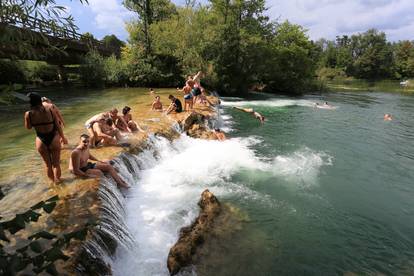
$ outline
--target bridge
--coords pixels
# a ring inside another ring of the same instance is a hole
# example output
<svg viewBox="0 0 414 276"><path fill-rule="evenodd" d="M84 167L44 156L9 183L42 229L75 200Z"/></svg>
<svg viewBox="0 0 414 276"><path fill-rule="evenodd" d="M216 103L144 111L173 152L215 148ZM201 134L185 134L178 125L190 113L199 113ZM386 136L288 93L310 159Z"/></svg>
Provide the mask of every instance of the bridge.
<svg viewBox="0 0 414 276"><path fill-rule="evenodd" d="M7 40L8 43L4 43L0 44L0 58L15 58L25 60L34 60L45 61L51 64L59 65L80 64L84 55L92 49L96 50L103 56L109 56L116 53L117 49L105 46L102 42L80 34L73 29L64 28L58 25L54 22L47 22L29 15L24 16L2 10L0 13L0 32L3 41ZM31 51L22 50L22 45L18 45L18 42L28 45Z"/></svg>

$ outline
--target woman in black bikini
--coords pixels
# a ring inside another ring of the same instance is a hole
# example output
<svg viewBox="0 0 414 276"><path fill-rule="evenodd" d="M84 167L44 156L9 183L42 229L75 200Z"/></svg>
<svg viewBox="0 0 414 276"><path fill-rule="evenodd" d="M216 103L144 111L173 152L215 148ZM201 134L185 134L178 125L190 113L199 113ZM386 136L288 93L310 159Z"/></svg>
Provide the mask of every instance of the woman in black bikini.
<svg viewBox="0 0 414 276"><path fill-rule="evenodd" d="M46 166L47 176L56 183L61 181L60 155L61 147L60 138L66 145L68 142L64 135L58 120L50 108L43 106L41 96L35 93L27 94L30 99L31 110L25 113L25 128L30 129L35 128L37 138L35 142L37 149L44 161Z"/></svg>

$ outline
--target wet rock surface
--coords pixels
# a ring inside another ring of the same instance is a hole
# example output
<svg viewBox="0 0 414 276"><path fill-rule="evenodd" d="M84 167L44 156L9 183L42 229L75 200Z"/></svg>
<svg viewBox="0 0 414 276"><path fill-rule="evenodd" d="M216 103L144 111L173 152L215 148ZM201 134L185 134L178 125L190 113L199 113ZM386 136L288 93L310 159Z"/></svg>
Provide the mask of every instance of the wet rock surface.
<svg viewBox="0 0 414 276"><path fill-rule="evenodd" d="M186 267L192 263L192 257L196 252L197 248L203 244L208 234L213 227L215 220L222 210L221 205L217 198L207 189L201 194L201 198L198 204L201 209L199 215L190 226L184 227L180 230L179 238L177 242L170 250L167 261L167 266L171 275L177 274L180 270L182 268Z"/></svg>

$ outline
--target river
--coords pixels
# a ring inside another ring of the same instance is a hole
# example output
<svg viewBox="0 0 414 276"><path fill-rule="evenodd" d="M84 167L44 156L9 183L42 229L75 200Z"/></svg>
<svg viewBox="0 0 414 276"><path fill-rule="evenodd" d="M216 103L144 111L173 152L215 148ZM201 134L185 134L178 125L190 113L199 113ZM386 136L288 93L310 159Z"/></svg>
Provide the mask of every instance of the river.
<svg viewBox="0 0 414 276"><path fill-rule="evenodd" d="M210 243L202 262L189 270L199 275L285 275L402 274L414 274L414 202L414 96L395 93L369 92L340 92L315 96L291 98L254 94L249 99L235 98L223 98L220 119L216 124L227 132L228 140L222 142L193 139L183 135L172 143L160 137L152 137L152 147L136 157L141 169L132 188L125 195L125 224L135 241L133 248L119 248L111 264L115 275L167 275L166 260L169 248L175 243L180 228L191 223L198 213L197 201L202 191L207 187L224 203L233 207L238 217L237 229L228 235L223 234L219 242ZM0 135L1 173L13 172L1 177L2 185L8 193L30 190L29 175L40 161L33 149L33 136L22 129L22 110L18 109L2 115L1 126L9 131ZM78 125L91 114L114 105L118 106L133 99L137 93L132 89L126 92L118 90L94 91L87 96L79 95L70 99L55 97L69 125ZM233 109L233 106L250 107L267 117L263 126L249 114ZM313 103L327 101L338 108L334 110L315 109ZM383 121L385 112L393 115L393 121ZM18 165L23 162L28 163L24 175Z"/></svg>

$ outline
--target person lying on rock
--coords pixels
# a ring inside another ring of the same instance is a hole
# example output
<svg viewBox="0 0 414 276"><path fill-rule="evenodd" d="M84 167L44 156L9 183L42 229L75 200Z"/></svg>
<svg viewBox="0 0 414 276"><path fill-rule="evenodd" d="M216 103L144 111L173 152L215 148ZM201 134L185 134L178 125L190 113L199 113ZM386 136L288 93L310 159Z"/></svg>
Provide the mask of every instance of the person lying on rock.
<svg viewBox="0 0 414 276"><path fill-rule="evenodd" d="M69 168L70 172L77 176L86 177L102 177L106 172L112 177L119 187L130 188L125 182L118 174L111 164L99 160L91 154L90 155L89 149L90 137L86 134L82 134L80 137L79 145L72 151L70 159ZM89 160L95 161L97 162L89 162Z"/></svg>
<svg viewBox="0 0 414 276"><path fill-rule="evenodd" d="M174 112L178 113L182 112L182 105L180 100L176 98L172 95L169 95L169 99L171 100L171 104L170 105L166 111L166 114L168 114L174 111Z"/></svg>

